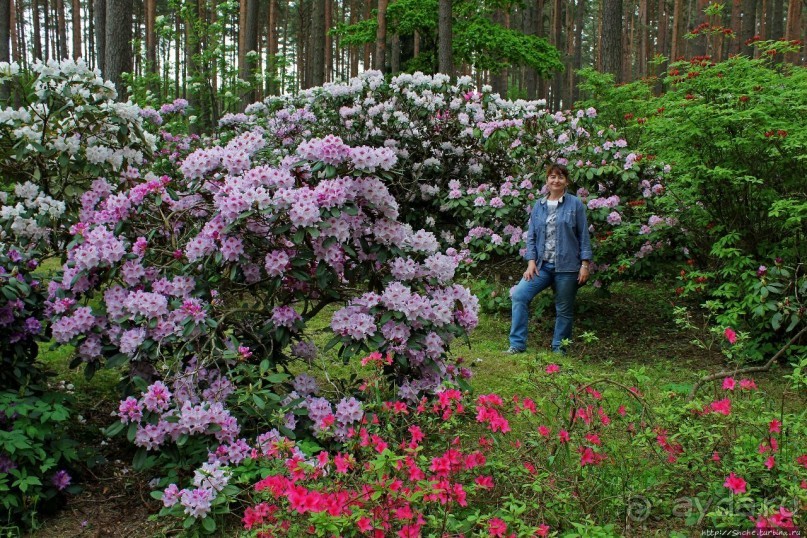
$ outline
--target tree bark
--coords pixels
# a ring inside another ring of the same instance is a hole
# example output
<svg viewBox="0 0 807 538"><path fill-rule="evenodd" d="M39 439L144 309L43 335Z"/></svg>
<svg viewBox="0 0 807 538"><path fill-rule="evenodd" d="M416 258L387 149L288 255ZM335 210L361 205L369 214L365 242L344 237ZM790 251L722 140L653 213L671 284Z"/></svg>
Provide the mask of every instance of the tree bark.
<svg viewBox="0 0 807 538"><path fill-rule="evenodd" d="M749 56L753 54L753 48L749 45L745 44L755 36L756 8L756 0L742 0L742 15L740 41L742 46L741 50L743 54L749 55Z"/></svg>
<svg viewBox="0 0 807 538"><path fill-rule="evenodd" d="M81 14L81 9L80 0L72 0L71 5L71 21L72 43L72 58L75 60L82 56L82 37Z"/></svg>
<svg viewBox="0 0 807 538"><path fill-rule="evenodd" d="M146 52L146 71L151 74L157 74L159 71L157 55L156 17L156 0L145 0L145 30Z"/></svg>
<svg viewBox="0 0 807 538"><path fill-rule="evenodd" d="M602 19L603 27L601 39L602 47L602 55L603 71L613 74L618 82L622 82L622 50L621 52L623 23L622 19L623 7L623 0L603 0L603 17Z"/></svg>
<svg viewBox="0 0 807 538"><path fill-rule="evenodd" d="M324 82L330 82L333 78L333 67L332 38L329 32L333 25L333 8L334 10L333 0L325 0L324 25Z"/></svg>
<svg viewBox="0 0 807 538"><path fill-rule="evenodd" d="M801 32L801 22L802 0L790 0L789 2L787 14L787 23L785 37L786 40L791 41L799 40ZM793 52L785 55L785 61L796 64L800 63L800 52Z"/></svg>
<svg viewBox="0 0 807 538"><path fill-rule="evenodd" d="M277 65L278 43L277 19L278 13L277 4L277 0L269 0L268 10L267 33L267 59L266 57L267 72L266 91L267 95L275 95L278 93L277 82Z"/></svg>
<svg viewBox="0 0 807 538"><path fill-rule="evenodd" d="M552 5L551 32L550 31L551 42L559 51L563 51L562 33L563 25L563 0L553 0ZM552 80L551 97L551 109L556 110L560 109L562 97L563 75L560 71L556 71Z"/></svg>
<svg viewBox="0 0 807 538"><path fill-rule="evenodd" d="M439 0L438 15L438 58L439 72L446 74L452 77L454 76L453 57L452 51L453 33L452 6L452 0Z"/></svg>
<svg viewBox="0 0 807 538"><path fill-rule="evenodd" d="M784 0L772 0L771 4L770 33L770 39L780 39L784 34Z"/></svg>
<svg viewBox="0 0 807 538"><path fill-rule="evenodd" d="M11 4L10 0L0 0L0 62L11 62ZM0 97L7 97L7 95L0 95Z"/></svg>
<svg viewBox="0 0 807 538"><path fill-rule="evenodd" d="M683 36L685 25L683 6L683 0L674 0L671 45L671 52L670 57L673 62L683 58L685 54L683 43Z"/></svg>
<svg viewBox="0 0 807 538"><path fill-rule="evenodd" d="M310 46L308 58L311 63L311 78L309 82L309 86L314 87L323 85L325 78L325 0L313 0L311 19L311 30L309 42Z"/></svg>
<svg viewBox="0 0 807 538"><path fill-rule="evenodd" d="M648 72L649 36L649 0L639 0L639 11L638 32L640 37L638 45L637 56L637 73L640 78L646 77Z"/></svg>
<svg viewBox="0 0 807 538"><path fill-rule="evenodd" d="M576 16L576 12L582 10L582 0L578 0L575 5L575 1L571 0L567 2L565 17L565 71L566 78L564 86L563 99L563 107L566 109L571 109L573 105L573 100L574 88L576 84L574 60L575 46L575 38L574 23Z"/></svg>
<svg viewBox="0 0 807 538"><path fill-rule="evenodd" d="M582 45L583 27L585 22L586 0L579 0L575 10L575 39L574 48L573 67L575 71L581 69L582 65ZM574 104L579 98L579 91L577 78L575 74L574 83L571 89L571 104Z"/></svg>
<svg viewBox="0 0 807 538"><path fill-rule="evenodd" d="M39 10L39 0L32 0L31 5L33 24L33 50L34 60L42 60L42 50L40 25Z"/></svg>
<svg viewBox="0 0 807 538"><path fill-rule="evenodd" d="M388 0L378 0L377 27L374 60L374 69L385 72L386 52L387 25L386 18L386 11L388 4Z"/></svg>
<svg viewBox="0 0 807 538"><path fill-rule="evenodd" d="M97 56L97 66L104 78L108 78L106 68L106 20L107 0L88 0L93 2L94 10L94 16L95 36Z"/></svg>
<svg viewBox="0 0 807 538"><path fill-rule="evenodd" d="M58 59L63 60L69 57L67 48L66 25L66 20L64 0L57 0L56 4L57 18L57 27L58 35L57 33L58 49Z"/></svg>
<svg viewBox="0 0 807 538"><path fill-rule="evenodd" d="M358 47L352 44L349 48L350 77L358 77L359 54ZM358 22L358 0L350 0L350 12L349 21L352 26Z"/></svg>
<svg viewBox="0 0 807 538"><path fill-rule="evenodd" d="M127 91L122 76L123 72L132 72L132 51L131 47L132 35L132 0L107 0L106 6L105 43L105 77L114 83L118 93L118 99L123 101L127 100Z"/></svg>
<svg viewBox="0 0 807 538"><path fill-rule="evenodd" d="M371 68L371 46L369 43L365 43L364 47L363 56L363 63L362 70L365 71ZM364 20L369 20L371 15L371 0L364 0Z"/></svg>

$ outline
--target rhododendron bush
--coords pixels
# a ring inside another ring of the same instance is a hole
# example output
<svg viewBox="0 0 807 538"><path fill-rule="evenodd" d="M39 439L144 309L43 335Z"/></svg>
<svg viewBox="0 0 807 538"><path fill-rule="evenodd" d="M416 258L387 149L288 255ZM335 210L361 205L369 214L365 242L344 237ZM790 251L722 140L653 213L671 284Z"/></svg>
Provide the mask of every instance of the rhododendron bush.
<svg viewBox="0 0 807 538"><path fill-rule="evenodd" d="M386 178L387 185L406 209L406 221L438 231L443 244L469 249L474 261L517 257L530 208L544 183L544 166L552 161L569 165L574 188L589 205L595 252L594 272L600 285L620 276L644 271L651 254L669 245L677 230L673 204L666 200L665 176L670 167L655 162L653 156L634 152L612 127L598 125L596 109L548 113L542 101L506 101L486 87L478 91L469 77L461 77L453 84L443 75L403 74L385 81L379 72L368 72L345 83L335 83L308 90L295 97L272 98L247 108L246 114L225 116L221 123L237 132L262 124L271 135L266 139L277 160L293 152L306 140L333 132L350 145L386 146L398 156L400 175Z"/></svg>
<svg viewBox="0 0 807 538"><path fill-rule="evenodd" d="M306 322L330 303L348 303L334 313L331 325L343 359L367 348L393 352L396 358L390 372L417 381L417 390L433 389L460 373L443 360L451 340L476 326L476 300L466 288L451 284L458 256L439 252L436 237L398 222L398 205L372 171L393 168L396 156L387 148L349 147L336 137L310 140L276 167L263 164L264 132L260 127L232 139L228 144L196 150L182 162L175 178L148 175L132 188L117 188L100 178L82 197L81 220L71 227L73 237L60 281L51 283L49 313L54 316L53 339L77 346L79 357L91 371L105 361L115 364L130 362L133 373L149 379L156 374L152 366L163 357L196 358L203 364L224 360L266 361L273 370L293 359L312 359L318 351L305 336Z"/></svg>
<svg viewBox="0 0 807 538"><path fill-rule="evenodd" d="M99 70L90 70L82 59L61 61L36 62L25 70L15 63L0 63L0 81L8 86L12 94L9 103L15 103L17 107L7 106L0 110L0 166L5 182L34 181L46 195L62 200L73 201L87 188L92 180L100 176L116 178L129 167L143 164L156 148L156 137L146 131L140 108L132 103L115 102L117 94L112 83L101 78Z"/></svg>

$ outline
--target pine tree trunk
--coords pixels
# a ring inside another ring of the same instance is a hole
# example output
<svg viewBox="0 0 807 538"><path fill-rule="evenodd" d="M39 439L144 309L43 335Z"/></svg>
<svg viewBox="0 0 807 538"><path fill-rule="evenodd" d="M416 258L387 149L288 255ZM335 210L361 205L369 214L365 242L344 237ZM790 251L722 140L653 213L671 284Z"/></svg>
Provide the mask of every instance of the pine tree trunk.
<svg viewBox="0 0 807 538"><path fill-rule="evenodd" d="M11 62L11 49L10 45L11 41L11 30L10 26L11 22L11 4L10 0L0 0L0 62ZM0 93L0 98L5 98L9 95L6 93ZM5 87L6 86L1 86L0 91Z"/></svg>
<svg viewBox="0 0 807 538"><path fill-rule="evenodd" d="M452 47L453 37L452 0L439 0L438 13L438 71L453 77L454 73Z"/></svg>
<svg viewBox="0 0 807 538"><path fill-rule="evenodd" d="M81 9L80 0L72 0L71 7L71 21L72 43L73 54L72 57L75 60L82 56L82 44Z"/></svg>
<svg viewBox="0 0 807 538"><path fill-rule="evenodd" d="M673 62L677 61L685 56L683 41L683 36L685 25L685 20L683 8L683 0L674 0L671 45L671 53L670 57Z"/></svg>
<svg viewBox="0 0 807 538"><path fill-rule="evenodd" d="M576 6L574 0L567 1L565 17L565 72L566 78L564 86L563 99L563 107L571 110L575 84L576 86L575 75L574 56L575 48L574 39L575 41L574 23L576 12L582 9L582 0L578 0Z"/></svg>
<svg viewBox="0 0 807 538"><path fill-rule="evenodd" d="M771 11L772 11L770 19L771 22L770 27L770 39L779 39L784 36L784 0L771 0Z"/></svg>
<svg viewBox="0 0 807 538"><path fill-rule="evenodd" d="M603 0L603 26L601 39L602 47L602 55L603 71L609 73L613 74L618 82L622 82L622 50L621 52L623 23L622 19L623 7L623 0Z"/></svg>
<svg viewBox="0 0 807 538"><path fill-rule="evenodd" d="M107 0L106 17L105 58L104 62L106 78L113 82L118 92L118 98L124 102L127 98L126 86L122 77L123 72L132 72L132 51L131 47L132 33L132 0Z"/></svg>
<svg viewBox="0 0 807 538"><path fill-rule="evenodd" d="M358 77L359 54L358 47L354 45L349 46L350 68L350 77ZM358 0L351 0L350 7L350 14L349 21L352 26L358 22Z"/></svg>
<svg viewBox="0 0 807 538"><path fill-rule="evenodd" d="M638 45L637 56L637 73L640 78L646 77L648 72L649 36L649 0L639 0L639 13L638 30L640 38Z"/></svg>
<svg viewBox="0 0 807 538"><path fill-rule="evenodd" d="M324 82L330 82L333 78L333 63L332 38L328 33L333 25L333 10L334 8L332 0L325 0L324 41L324 66L325 70L324 75Z"/></svg>
<svg viewBox="0 0 807 538"><path fill-rule="evenodd" d="M789 41L795 41L800 39L801 29L801 20L802 0L790 0L789 2L787 14L787 24L786 28L785 39ZM799 64L800 62L800 52L794 52L785 55L785 61L790 63Z"/></svg>
<svg viewBox="0 0 807 538"><path fill-rule="evenodd" d="M145 0L145 19L146 41L146 69L148 73L155 74L159 72L157 53L156 17L157 9L156 0Z"/></svg>
<svg viewBox="0 0 807 538"><path fill-rule="evenodd" d="M388 0L378 0L377 28L373 69L385 72L386 56L387 22L386 19L386 11L388 4Z"/></svg>
<svg viewBox="0 0 807 538"><path fill-rule="evenodd" d="M586 0L578 0L578 4L575 11L575 36L574 53L573 66L576 71L582 68L582 40L586 11ZM577 77L575 77L575 82L572 88L571 98L572 104L578 101L579 97L579 89L577 81Z"/></svg>
<svg viewBox="0 0 807 538"><path fill-rule="evenodd" d="M627 9L623 13L623 21L624 29L622 35L622 81L628 81L632 79L632 53L635 42L635 20L633 15L632 0L628 0L623 4Z"/></svg>
<svg viewBox="0 0 807 538"><path fill-rule="evenodd" d="M49 10L50 8L48 0L41 0L43 9L42 10L43 15L42 28L44 34L43 38L44 46L44 59L47 60L51 59L51 31L50 14Z"/></svg>
<svg viewBox="0 0 807 538"><path fill-rule="evenodd" d="M34 60L42 60L42 50L40 25L39 10L39 0L31 0L31 7L33 23L33 50Z"/></svg>
<svg viewBox="0 0 807 538"><path fill-rule="evenodd" d="M742 15L740 41L742 46L741 51L743 54L751 56L753 53L753 49L748 42L754 37L756 29L755 27L756 11L756 0L742 0Z"/></svg>
<svg viewBox="0 0 807 538"><path fill-rule="evenodd" d="M370 49L371 47L369 43L364 44L363 59L363 63L362 70L365 71L370 69L371 51ZM364 20L369 20L371 13L371 0L364 0Z"/></svg>
<svg viewBox="0 0 807 538"><path fill-rule="evenodd" d="M89 0L94 2L95 31L97 50L97 59L98 67L101 72L103 77L107 80L106 59L106 24L107 0Z"/></svg>
<svg viewBox="0 0 807 538"><path fill-rule="evenodd" d="M266 91L267 95L274 95L278 94L277 75L278 33L277 29L278 25L277 23L278 11L277 0L269 0L268 10L267 33L267 74Z"/></svg>
<svg viewBox="0 0 807 538"><path fill-rule="evenodd" d="M313 0L311 18L311 29L309 43L309 52L308 56L311 66L311 77L309 83L310 87L322 86L324 82L325 72L325 0Z"/></svg>
<svg viewBox="0 0 807 538"><path fill-rule="evenodd" d="M551 32L551 42L559 51L563 51L562 40L563 0L553 0L552 5ZM551 92L551 110L558 110L561 105L562 96L563 76L560 71L556 71L553 78Z"/></svg>

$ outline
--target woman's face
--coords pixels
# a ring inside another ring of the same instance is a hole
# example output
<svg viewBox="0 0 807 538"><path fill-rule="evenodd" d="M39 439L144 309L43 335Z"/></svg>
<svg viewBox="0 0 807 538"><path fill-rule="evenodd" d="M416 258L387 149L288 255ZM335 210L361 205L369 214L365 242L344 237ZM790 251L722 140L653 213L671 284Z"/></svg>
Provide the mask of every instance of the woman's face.
<svg viewBox="0 0 807 538"><path fill-rule="evenodd" d="M556 170L553 170L548 173L546 181L547 187L551 195L559 196L563 194L568 186L568 182L564 176Z"/></svg>

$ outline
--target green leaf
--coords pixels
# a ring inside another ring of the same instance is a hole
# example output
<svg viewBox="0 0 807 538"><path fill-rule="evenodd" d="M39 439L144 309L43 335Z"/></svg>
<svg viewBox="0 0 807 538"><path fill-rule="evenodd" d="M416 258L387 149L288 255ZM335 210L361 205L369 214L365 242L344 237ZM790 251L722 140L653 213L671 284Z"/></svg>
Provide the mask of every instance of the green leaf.
<svg viewBox="0 0 807 538"><path fill-rule="evenodd" d="M215 532L216 528L216 523L214 518L210 517L207 517L202 520L202 526L206 532L211 533Z"/></svg>

